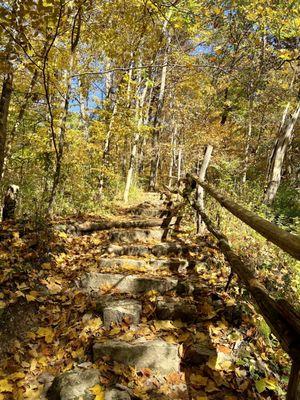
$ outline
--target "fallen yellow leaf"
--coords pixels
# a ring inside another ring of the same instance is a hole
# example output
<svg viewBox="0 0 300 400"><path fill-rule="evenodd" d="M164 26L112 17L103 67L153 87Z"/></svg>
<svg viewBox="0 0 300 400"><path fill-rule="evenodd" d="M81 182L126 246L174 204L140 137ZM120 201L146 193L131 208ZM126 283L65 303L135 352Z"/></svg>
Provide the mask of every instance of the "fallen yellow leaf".
<svg viewBox="0 0 300 400"><path fill-rule="evenodd" d="M13 387L8 381L8 379L4 379L0 380L0 393L7 392L13 392Z"/></svg>
<svg viewBox="0 0 300 400"><path fill-rule="evenodd" d="M91 388L90 389L91 393L95 395L95 399L93 400L105 400L105 393L103 388L98 384Z"/></svg>
<svg viewBox="0 0 300 400"><path fill-rule="evenodd" d="M159 321L155 321L154 323L154 326L156 330L171 330L176 329L176 328L172 322L168 320L163 320Z"/></svg>
<svg viewBox="0 0 300 400"><path fill-rule="evenodd" d="M11 374L9 377L10 380L14 381L25 378L25 373L21 372L18 372Z"/></svg>
<svg viewBox="0 0 300 400"><path fill-rule="evenodd" d="M29 294L25 296L27 301L30 302L31 301L35 301L36 299L37 298L32 295Z"/></svg>
<svg viewBox="0 0 300 400"><path fill-rule="evenodd" d="M46 342L48 344L53 342L55 333L54 333L53 329L49 327L47 328L40 327L37 332L37 335L40 337L44 337Z"/></svg>

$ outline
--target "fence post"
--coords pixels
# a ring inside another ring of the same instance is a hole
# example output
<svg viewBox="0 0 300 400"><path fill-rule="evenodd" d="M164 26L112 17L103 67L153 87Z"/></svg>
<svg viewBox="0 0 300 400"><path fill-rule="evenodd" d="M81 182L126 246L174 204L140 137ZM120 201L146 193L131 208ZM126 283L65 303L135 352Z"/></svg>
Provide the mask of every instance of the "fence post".
<svg viewBox="0 0 300 400"><path fill-rule="evenodd" d="M199 171L198 176L201 181L204 181L205 179L206 172L211 158L213 149L213 146L209 145L207 145L204 153L204 157ZM204 189L198 184L197 183L196 192L196 202L200 209L204 211ZM197 234L202 234L204 229L204 224L200 215L199 212L196 212Z"/></svg>

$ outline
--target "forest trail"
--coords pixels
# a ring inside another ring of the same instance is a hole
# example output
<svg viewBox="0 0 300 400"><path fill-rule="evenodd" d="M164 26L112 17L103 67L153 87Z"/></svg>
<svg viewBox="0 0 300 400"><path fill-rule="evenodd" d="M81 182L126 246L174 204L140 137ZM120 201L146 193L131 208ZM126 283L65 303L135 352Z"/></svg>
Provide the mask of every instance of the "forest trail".
<svg viewBox="0 0 300 400"><path fill-rule="evenodd" d="M159 227L166 205L157 194L148 194L149 201L124 211L119 218L130 226L143 220L144 228L111 229L83 236L71 237L63 232L58 235L64 243L55 243L50 250L56 254L55 269L52 261L42 263L40 271L32 270L21 273L25 283L17 283L19 293L14 302L3 314L0 328L4 352L2 362L11 373L6 381L9 390L5 399L93 400L176 399L202 400L207 399L248 399L279 398L273 391L278 388L276 378L281 366L275 367L268 353L274 351L264 341L246 311L246 302L237 305L236 300L224 291L229 270L220 252L207 237L191 239L189 231L174 232L172 223L168 231ZM248 363L259 363L268 380L262 376L254 382L247 372ZM265 386L262 395L257 392L257 381ZM152 227L156 218L158 227Z"/></svg>

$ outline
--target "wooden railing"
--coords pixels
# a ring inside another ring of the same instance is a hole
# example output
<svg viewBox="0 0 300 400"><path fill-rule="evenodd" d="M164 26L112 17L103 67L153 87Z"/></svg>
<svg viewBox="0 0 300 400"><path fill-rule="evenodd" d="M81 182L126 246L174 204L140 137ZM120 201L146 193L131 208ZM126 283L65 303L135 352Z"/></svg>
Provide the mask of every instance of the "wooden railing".
<svg viewBox="0 0 300 400"><path fill-rule="evenodd" d="M300 314L284 299L275 299L256 276L256 272L238 255L233 251L226 236L218 230L203 209L197 202L194 193L195 188L199 185L210 195L235 216L248 225L267 239L295 258L300 260L300 237L292 234L281 229L274 224L266 220L238 204L225 195L220 193L213 186L206 183L199 179L196 175L188 174L183 181L185 185L184 188L176 190L177 194L181 195L184 200L183 204L188 204L200 215L208 230L217 238L219 247L231 267L231 273L228 283L235 273L246 287L258 307L260 312L270 327L271 331L279 341L282 347L289 355L292 361L292 365L288 388L287 400L300 400Z"/></svg>

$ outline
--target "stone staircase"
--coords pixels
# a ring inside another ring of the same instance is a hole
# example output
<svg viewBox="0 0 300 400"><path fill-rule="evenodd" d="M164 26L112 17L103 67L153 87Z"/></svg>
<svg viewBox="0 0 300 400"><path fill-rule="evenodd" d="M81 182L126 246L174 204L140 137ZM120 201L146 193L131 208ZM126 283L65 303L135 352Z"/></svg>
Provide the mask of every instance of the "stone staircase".
<svg viewBox="0 0 300 400"><path fill-rule="evenodd" d="M191 366L198 367L205 364L214 351L209 345L198 343L196 339L194 345L184 350L182 343L168 340L155 332L152 328L176 324L193 323L193 329L201 331L201 320L198 316L197 307L197 298L193 296L195 289L188 279L187 271L196 265L197 261L190 259L189 254L197 255L206 244L188 245L181 240L171 238L171 231L168 232L167 241L162 242L166 232L162 229L153 228L113 230L110 234L110 242L96 268L83 274L78 285L95 300L97 313L102 319L105 330L116 329L123 324L129 325L125 336L122 331L112 339L101 337L92 344L91 353L92 364L87 368L77 368L56 377L47 394L49 400L90 400L94 399L117 400L152 399L190 399L189 389L183 373ZM143 391L144 395L138 396L130 382L125 386L118 383L118 375L116 374L113 385L104 388L102 394L97 396L91 388L104 387L98 362L112 365L119 364L138 373L155 375L156 385L149 384L149 390ZM164 204L153 194L151 201L129 210L130 218L161 217L164 211ZM150 314L144 297L154 297L153 308ZM143 329L152 332L150 337L139 334Z"/></svg>

